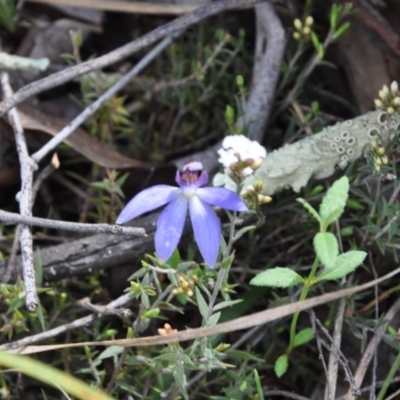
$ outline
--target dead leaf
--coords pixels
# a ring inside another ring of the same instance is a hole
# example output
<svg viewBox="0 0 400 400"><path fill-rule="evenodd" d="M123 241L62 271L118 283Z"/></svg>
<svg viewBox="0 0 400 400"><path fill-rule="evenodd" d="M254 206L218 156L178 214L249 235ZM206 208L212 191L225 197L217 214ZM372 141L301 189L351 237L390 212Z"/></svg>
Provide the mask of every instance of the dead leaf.
<svg viewBox="0 0 400 400"><path fill-rule="evenodd" d="M77 128L65 141L68 145L91 161L105 168L112 169L147 168L153 168L154 164L140 161L127 157L112 149L88 133L83 128ZM50 115L42 113L36 109L22 104L18 109L21 122L24 129L35 130L47 133L54 136L69 123L68 122Z"/></svg>

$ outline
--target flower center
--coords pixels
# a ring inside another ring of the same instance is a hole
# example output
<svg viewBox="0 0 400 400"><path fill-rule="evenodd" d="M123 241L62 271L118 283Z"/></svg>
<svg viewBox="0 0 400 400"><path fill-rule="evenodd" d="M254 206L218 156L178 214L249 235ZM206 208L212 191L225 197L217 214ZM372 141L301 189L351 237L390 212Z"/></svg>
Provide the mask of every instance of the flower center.
<svg viewBox="0 0 400 400"><path fill-rule="evenodd" d="M195 170L185 169L180 175L181 180L188 184L193 184L197 182L200 176L201 172L202 171Z"/></svg>

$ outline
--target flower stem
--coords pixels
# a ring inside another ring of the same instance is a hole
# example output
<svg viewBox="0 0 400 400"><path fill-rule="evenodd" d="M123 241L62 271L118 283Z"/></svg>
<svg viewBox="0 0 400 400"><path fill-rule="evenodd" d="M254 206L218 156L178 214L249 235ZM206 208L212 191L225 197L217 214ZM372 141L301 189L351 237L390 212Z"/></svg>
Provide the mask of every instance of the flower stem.
<svg viewBox="0 0 400 400"><path fill-rule="evenodd" d="M309 275L305 282L300 296L299 301L302 301L306 299L310 288L314 284L314 280L315 276L319 263L319 259L320 258L316 257ZM296 312L293 316L290 329L290 342L289 346L287 350L287 354L290 354L293 349L295 345L295 341L297 325L298 319L301 312Z"/></svg>
<svg viewBox="0 0 400 400"><path fill-rule="evenodd" d="M223 282L225 277L225 275L228 270L227 268L221 268L218 273L218 277L211 296L209 304L207 316L207 321L211 317L213 308L221 288ZM225 250L222 255L224 259L228 257L231 251L233 244L235 240L234 238L235 228L235 221L237 216L237 212L233 212L232 216L230 219L230 223L229 238L228 243Z"/></svg>
<svg viewBox="0 0 400 400"><path fill-rule="evenodd" d="M217 281L216 282L209 304L207 316L207 320L211 317L214 305L218 295L220 291L221 286L225 276L226 270L226 269L221 268L218 273Z"/></svg>

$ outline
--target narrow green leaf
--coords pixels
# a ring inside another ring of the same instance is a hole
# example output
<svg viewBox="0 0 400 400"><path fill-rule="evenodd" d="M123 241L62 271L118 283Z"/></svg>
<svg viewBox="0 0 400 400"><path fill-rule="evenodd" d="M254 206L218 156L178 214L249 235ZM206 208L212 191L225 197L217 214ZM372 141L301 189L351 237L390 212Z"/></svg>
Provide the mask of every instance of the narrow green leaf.
<svg viewBox="0 0 400 400"><path fill-rule="evenodd" d="M341 36L349 29L351 25L350 22L344 22L335 32L333 38L336 40Z"/></svg>
<svg viewBox="0 0 400 400"><path fill-rule="evenodd" d="M144 312L142 316L143 319L152 319L157 318L160 312L160 310L159 308L155 308Z"/></svg>
<svg viewBox="0 0 400 400"><path fill-rule="evenodd" d="M221 316L221 312L217 312L210 317L207 322L207 326L213 326L217 324Z"/></svg>
<svg viewBox="0 0 400 400"><path fill-rule="evenodd" d="M252 371L254 372L254 376L256 387L258 398L259 400L263 400L265 399L264 397L263 390L260 378L257 370L255 369Z"/></svg>
<svg viewBox="0 0 400 400"><path fill-rule="evenodd" d="M235 112L234 108L229 105L227 105L225 111L225 120L228 126L229 127L233 127L235 119Z"/></svg>
<svg viewBox="0 0 400 400"><path fill-rule="evenodd" d="M306 210L320 223L322 221L320 216L316 210L305 200L301 198L298 198L297 201L301 203Z"/></svg>
<svg viewBox="0 0 400 400"><path fill-rule="evenodd" d="M319 39L317 35L314 31L311 31L311 39L315 49L318 51L319 48L321 43L320 43Z"/></svg>
<svg viewBox="0 0 400 400"><path fill-rule="evenodd" d="M104 351L100 353L96 359L97 360L101 360L112 357L118 355L122 353L125 347L113 345L108 347L104 350Z"/></svg>
<svg viewBox="0 0 400 400"><path fill-rule="evenodd" d="M330 189L328 190L321 203L320 208L320 215L322 219L324 226L327 227L334 222L341 216L344 211L346 203L348 197L349 187L349 179L345 176L334 182Z"/></svg>
<svg viewBox="0 0 400 400"><path fill-rule="evenodd" d="M333 268L339 253L338 242L336 238L332 233L328 232L320 232L315 235L314 240L314 247L316 254L325 268L329 269Z"/></svg>
<svg viewBox="0 0 400 400"><path fill-rule="evenodd" d="M276 268L269 269L258 274L250 281L251 285L259 286L276 287L287 288L304 282L304 279L298 274L294 271L288 268L278 267L274 267Z"/></svg>
<svg viewBox="0 0 400 400"><path fill-rule="evenodd" d="M208 306L199 288L196 285L195 290L197 302L199 309L200 313L205 321L206 321L208 313Z"/></svg>
<svg viewBox="0 0 400 400"><path fill-rule="evenodd" d="M321 43L320 43L317 49L320 62L322 59L323 61L323 59L325 55L325 48L323 44Z"/></svg>
<svg viewBox="0 0 400 400"><path fill-rule="evenodd" d="M331 8L330 17L330 26L332 30L335 30L336 28L339 17L339 5L334 3Z"/></svg>
<svg viewBox="0 0 400 400"><path fill-rule="evenodd" d="M309 342L310 341L314 338L314 334L312 328L305 328L297 333L295 336L294 343L294 347L296 347L304 344Z"/></svg>
<svg viewBox="0 0 400 400"><path fill-rule="evenodd" d="M177 359L177 355L178 354L169 352L170 353L165 353L160 355L160 356L155 357L154 360L161 361L167 361L171 363L176 363Z"/></svg>
<svg viewBox="0 0 400 400"><path fill-rule="evenodd" d="M282 355L276 360L274 368L275 374L279 377L283 376L286 372L288 368L288 357L285 353L284 355Z"/></svg>
<svg viewBox="0 0 400 400"><path fill-rule="evenodd" d="M236 300L231 300L223 301L219 303L213 307L213 312L223 309L227 307L230 307L243 301L243 299L238 299Z"/></svg>
<svg viewBox="0 0 400 400"><path fill-rule="evenodd" d="M338 257L333 268L325 271L317 277L317 281L324 280L334 280L339 279L354 271L357 267L361 265L367 255L367 253L363 251L358 251L354 250L342 254Z"/></svg>
<svg viewBox="0 0 400 400"><path fill-rule="evenodd" d="M243 228L242 228L238 231L236 233L234 237L235 240L237 240L245 233L256 228L256 226L252 225L251 226L247 226Z"/></svg>
<svg viewBox="0 0 400 400"><path fill-rule="evenodd" d="M226 258L222 260L221 267L222 269L226 269L230 268L232 263L234 259L234 254L232 254Z"/></svg>
<svg viewBox="0 0 400 400"><path fill-rule="evenodd" d="M340 230L340 234L342 237L351 236L354 234L354 227L352 226L346 226Z"/></svg>
<svg viewBox="0 0 400 400"><path fill-rule="evenodd" d="M180 390L182 395L183 395L185 400L188 399L187 386L187 382L185 373L184 366L178 362L175 369L174 370L173 375L176 382Z"/></svg>

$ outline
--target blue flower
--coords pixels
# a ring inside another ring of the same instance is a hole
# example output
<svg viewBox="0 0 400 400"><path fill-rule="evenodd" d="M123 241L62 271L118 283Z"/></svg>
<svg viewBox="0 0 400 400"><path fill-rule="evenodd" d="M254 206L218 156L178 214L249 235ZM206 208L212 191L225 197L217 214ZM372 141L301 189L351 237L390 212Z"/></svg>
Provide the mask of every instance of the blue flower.
<svg viewBox="0 0 400 400"><path fill-rule="evenodd" d="M233 211L248 211L247 207L243 200L234 192L224 188L210 187L202 188L208 181L208 174L204 170L201 162L193 162L184 166L183 172L177 171L175 179L180 188L167 185L157 185L144 190L138 194L127 204L118 217L116 223L122 224L152 210L162 206L167 205L158 220L155 236L155 247L157 255L162 261L167 261L175 250L181 237L188 208L190 215L195 237L201 254L209 267L213 268L216 263L220 246L221 232L221 225L219 219L211 206L215 206Z"/></svg>

